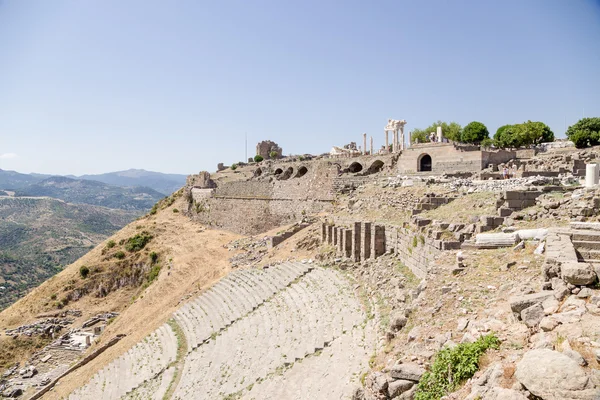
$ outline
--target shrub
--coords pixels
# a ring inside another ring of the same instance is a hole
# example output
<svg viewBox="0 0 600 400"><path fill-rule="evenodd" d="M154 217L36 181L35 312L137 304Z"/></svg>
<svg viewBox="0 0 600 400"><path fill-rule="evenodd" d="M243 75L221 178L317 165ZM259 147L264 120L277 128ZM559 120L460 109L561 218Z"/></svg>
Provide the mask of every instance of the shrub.
<svg viewBox="0 0 600 400"><path fill-rule="evenodd" d="M152 264L156 263L159 257L158 253L157 253L153 251L149 254L151 261Z"/></svg>
<svg viewBox="0 0 600 400"><path fill-rule="evenodd" d="M79 270L80 275L84 280L88 276L90 271L88 267L84 265L82 266L81 266Z"/></svg>
<svg viewBox="0 0 600 400"><path fill-rule="evenodd" d="M462 343L453 348L445 348L438 353L430 370L423 375L418 385L417 391L415 395L415 400L437 400L456 390L463 382L472 377L479 367L479 359L488 349L492 348L496 349L500 346L500 341L493 333L482 337L473 343Z"/></svg>
<svg viewBox="0 0 600 400"><path fill-rule="evenodd" d="M566 132L566 136L574 143L577 148L581 148L596 145L600 143L600 120L599 116L594 118L584 118L580 120L575 124L569 127Z"/></svg>
<svg viewBox="0 0 600 400"><path fill-rule="evenodd" d="M114 257L120 260L125 258L126 254L122 251L119 251L114 254Z"/></svg>
<svg viewBox="0 0 600 400"><path fill-rule="evenodd" d="M277 158L279 154L275 151L271 151L269 154L270 158L273 159Z"/></svg>
<svg viewBox="0 0 600 400"><path fill-rule="evenodd" d="M106 248L109 249L110 249L116 246L116 244L114 240L109 240L106 245Z"/></svg>
<svg viewBox="0 0 600 400"><path fill-rule="evenodd" d="M146 231L142 231L142 232L128 239L125 244L125 249L130 252L135 252L140 250L144 248L145 246L153 237L150 233Z"/></svg>
<svg viewBox="0 0 600 400"><path fill-rule="evenodd" d="M158 204L159 203L155 204L152 208L149 213L151 215L155 215L157 212L158 208Z"/></svg>
<svg viewBox="0 0 600 400"><path fill-rule="evenodd" d="M482 122L474 121L465 126L460 135L461 142L466 143L479 143L490 136L486 126Z"/></svg>
<svg viewBox="0 0 600 400"><path fill-rule="evenodd" d="M174 213L179 213L179 210L176 208L175 208L171 211Z"/></svg>
<svg viewBox="0 0 600 400"><path fill-rule="evenodd" d="M264 159L261 155L258 155L254 156L254 161L258 163L259 162L263 161Z"/></svg>
<svg viewBox="0 0 600 400"><path fill-rule="evenodd" d="M237 164L233 164L230 168L232 169L230 170L236 170L238 166Z"/></svg>

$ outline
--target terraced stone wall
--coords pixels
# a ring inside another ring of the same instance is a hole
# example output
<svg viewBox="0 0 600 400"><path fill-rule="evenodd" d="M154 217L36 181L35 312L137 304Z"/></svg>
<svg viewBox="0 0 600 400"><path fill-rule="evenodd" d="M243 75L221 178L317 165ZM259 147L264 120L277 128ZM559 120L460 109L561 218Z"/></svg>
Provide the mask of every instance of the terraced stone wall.
<svg viewBox="0 0 600 400"><path fill-rule="evenodd" d="M269 230L278 226L296 222L306 215L314 214L331 209L334 198L333 191L333 178L338 175L326 163L314 163L304 175L281 180L274 177L219 183L217 187L209 197L193 196L196 203L190 205L188 212L194 219L216 228L228 230L243 234L255 234Z"/></svg>
<svg viewBox="0 0 600 400"><path fill-rule="evenodd" d="M427 237L419 232L409 228L393 226L386 226L386 249L393 249L399 260L413 272L418 278L425 278L428 271L433 264L436 258L441 252L439 242Z"/></svg>

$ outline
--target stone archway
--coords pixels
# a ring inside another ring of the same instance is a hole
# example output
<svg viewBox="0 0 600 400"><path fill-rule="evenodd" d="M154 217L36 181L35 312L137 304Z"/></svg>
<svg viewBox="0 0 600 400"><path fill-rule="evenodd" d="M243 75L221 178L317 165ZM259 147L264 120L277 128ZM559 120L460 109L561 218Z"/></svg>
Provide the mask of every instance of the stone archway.
<svg viewBox="0 0 600 400"><path fill-rule="evenodd" d="M363 167L362 164L361 164L357 162L352 162L348 168L348 171L351 173L356 173L362 171Z"/></svg>
<svg viewBox="0 0 600 400"><path fill-rule="evenodd" d="M418 171L422 172L431 171L432 171L432 159L430 155L428 154L421 154L423 155L419 156L418 163Z"/></svg>
<svg viewBox="0 0 600 400"><path fill-rule="evenodd" d="M380 172L384 166L384 162L380 160L377 160L373 162L369 168L367 174L372 174Z"/></svg>
<svg viewBox="0 0 600 400"><path fill-rule="evenodd" d="M293 177L298 178L299 178L305 175L308 171L308 170L305 166L301 166L298 170L295 176Z"/></svg>

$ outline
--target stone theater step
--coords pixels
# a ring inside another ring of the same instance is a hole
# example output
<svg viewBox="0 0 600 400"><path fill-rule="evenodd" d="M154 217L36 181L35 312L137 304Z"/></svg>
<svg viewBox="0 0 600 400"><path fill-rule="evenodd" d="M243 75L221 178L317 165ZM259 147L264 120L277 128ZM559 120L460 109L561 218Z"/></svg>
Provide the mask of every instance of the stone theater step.
<svg viewBox="0 0 600 400"><path fill-rule="evenodd" d="M170 363L176 359L177 347L177 339L172 329L168 324L164 324L128 351L101 370L84 386L76 390L68 398L72 400L81 399L104 399L109 400L121 398L166 369Z"/></svg>
<svg viewBox="0 0 600 400"><path fill-rule="evenodd" d="M263 271L248 270L234 275L247 282L249 290L255 290L262 302L244 316L240 311L232 324L198 345L186 355L180 382L175 391L174 399L207 399L224 398L235 393L247 391L252 384L262 380L267 381L283 369L290 368L314 358L313 387L342 392L346 386L345 382L318 380L319 376L335 375L338 379L342 374L350 379L363 363L367 363L371 349L366 348L364 344L365 337L362 325L366 317L349 284L336 271L320 268L309 271L306 265L298 263L286 263ZM321 352L326 352L332 345L341 349L328 356L320 356ZM223 281L228 281L235 290L233 277ZM279 398L269 396L257 398ZM358 347L358 353L352 353Z"/></svg>
<svg viewBox="0 0 600 400"><path fill-rule="evenodd" d="M277 292L312 269L311 264L293 263L284 263L264 269L240 270L234 271L197 298L181 307L174 315L175 320L180 324L186 336L188 344L188 352L193 350L244 315L253 310Z"/></svg>

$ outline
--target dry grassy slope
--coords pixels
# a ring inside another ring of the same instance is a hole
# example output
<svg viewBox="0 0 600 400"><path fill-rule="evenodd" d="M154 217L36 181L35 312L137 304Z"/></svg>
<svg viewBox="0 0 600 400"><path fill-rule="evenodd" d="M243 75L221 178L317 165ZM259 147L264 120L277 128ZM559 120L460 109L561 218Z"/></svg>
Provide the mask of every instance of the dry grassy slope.
<svg viewBox="0 0 600 400"><path fill-rule="evenodd" d="M118 334L126 334L127 337L89 364L63 380L47 398L60 398L88 379L100 368L132 346L138 341L168 319L182 297L191 292L207 286L227 273L229 268L228 258L232 255L223 245L240 237L232 233L208 230L179 213L173 213L174 208L183 209L183 200L179 199L174 204L152 216L143 218L128 225L111 238L116 242L130 237L140 232L140 225L152 232L155 238L146 246L162 254L164 259L172 259L172 267L169 271L165 265L157 280L142 293L137 293L139 289L126 288L114 292L103 298L87 296L76 302L70 303L67 308L80 309L84 312L78 323L101 311L118 311L122 314L109 326L101 339L101 343ZM79 269L81 265L94 265L102 260L102 249L106 246L105 242L52 278L0 314L0 328L9 328L33 321L37 314L51 310L51 304L45 306L52 294L58 293L73 280L79 279ZM137 299L132 302L132 297L137 294Z"/></svg>

